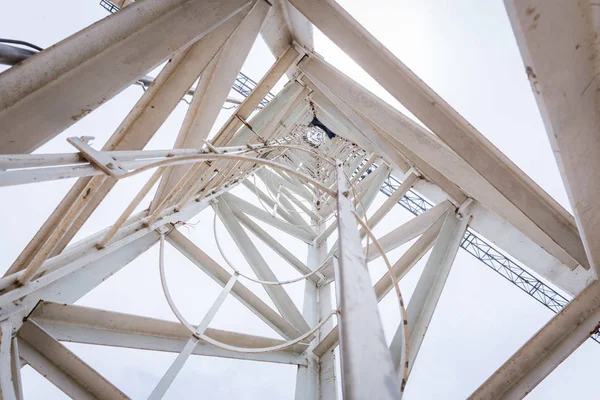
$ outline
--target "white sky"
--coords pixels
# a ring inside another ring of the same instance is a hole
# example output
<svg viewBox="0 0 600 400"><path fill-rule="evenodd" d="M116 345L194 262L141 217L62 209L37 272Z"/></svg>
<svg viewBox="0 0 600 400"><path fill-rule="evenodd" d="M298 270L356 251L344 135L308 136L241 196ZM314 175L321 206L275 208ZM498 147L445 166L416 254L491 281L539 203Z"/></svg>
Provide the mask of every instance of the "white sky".
<svg viewBox="0 0 600 400"><path fill-rule="evenodd" d="M341 4L394 53L562 205L570 208L523 66L502 1L387 0L375 2L340 0ZM464 399L552 316L550 311L461 250L457 257L412 374L405 399ZM283 365L200 357L191 357L167 394L166 399L202 398L293 399L296 367ZM3 21L0 36L29 41L45 48L107 15L96 0L68 0L57 2L32 0L3 4ZM5 226L0 243L0 272L5 271L74 182L67 180L0 189L0 220ZM160 288L156 246L80 300L77 304L173 320ZM71 344L67 346L134 399L146 398L176 355L154 352ZM595 362L600 354L600 345L588 341L527 397L531 399L595 398ZM167 275L177 302L191 321L199 321L221 288L170 247L166 247ZM64 138L71 136L96 135L95 147L101 147L143 92L137 86L128 89L44 146L39 152L74 151ZM82 238L113 222L149 175L143 174L119 183L76 238ZM235 300L229 299L210 327L275 337L275 333ZM322 34L315 32L316 49L325 59L392 104L398 106L394 100ZM181 231L224 266L215 246L211 229L212 211L208 210L192 220L201 222L194 229ZM26 399L60 399L66 396L28 367L23 369ZM274 60L263 41L258 39L242 71L257 82ZM171 148L188 105L181 103L150 144L149 148ZM380 305L387 337L390 341L399 319L394 299L389 295ZM411 216L398 206L375 232L382 235ZM422 260L402 282L403 293L408 300L424 264ZM292 238L277 234L283 244L305 259L307 249ZM291 285L288 291L298 306L302 307L303 283ZM258 240L253 241L274 266L282 261ZM292 269L278 264L275 271L281 280L296 276ZM384 267L376 262L371 265L372 279L378 279ZM238 252L232 251L231 260L244 269L245 263ZM393 263L406 246L390 254ZM373 211L385 198L380 194L372 207ZM241 189L235 193L250 199L250 193ZM224 111L215 126L219 127L228 114ZM219 231L226 242L227 231L219 224ZM270 299L262 292L259 296L271 305Z"/></svg>

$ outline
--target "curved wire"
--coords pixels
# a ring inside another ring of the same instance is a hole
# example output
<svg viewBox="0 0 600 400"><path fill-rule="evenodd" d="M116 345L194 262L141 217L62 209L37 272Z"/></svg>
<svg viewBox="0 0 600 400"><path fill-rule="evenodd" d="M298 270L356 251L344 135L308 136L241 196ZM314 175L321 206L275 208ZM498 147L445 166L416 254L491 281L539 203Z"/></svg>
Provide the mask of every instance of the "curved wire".
<svg viewBox="0 0 600 400"><path fill-rule="evenodd" d="M402 337L404 348L401 358L402 377L401 390L403 393L408 374L408 331L406 311L398 282L395 276L391 265L382 247L368 226L367 214L362 199L358 198L356 191L344 170L344 177L349 183L354 195L354 216L367 234L367 257L368 255L368 241L371 239L384 260L396 292L403 321ZM161 233L160 261L159 262L162 286L169 305L176 316L180 321L194 336L223 349L247 353L257 353L275 351L291 346L309 337L337 312L332 312L329 316L314 328L298 338L280 345L262 348L242 348L225 344L217 341L202 334L198 334L193 327L181 314L174 304L167 286L164 271L164 234ZM336 193L325 187L317 181L284 165L267 160L230 154L225 156L221 154L213 154L212 157L226 159L243 159L258 162L288 171L292 174L314 184L329 194L335 197ZM212 225L219 251L227 263L237 274L257 283L269 285L281 285L296 282L309 277L322 269L325 264L317 269L302 277L286 281L264 281L255 279L239 272L230 262L221 248L216 229L216 211ZM365 222L356 211L357 201L363 211ZM180 158L206 158L204 157L190 156Z"/></svg>
<svg viewBox="0 0 600 400"><path fill-rule="evenodd" d="M307 212L301 212L297 210L290 210L282 206L279 201L275 200L272 196L267 185L264 186L267 188L267 194L272 201L277 204L279 209L280 208L286 211L291 212L295 212L301 215L307 215ZM258 193L258 189L256 183L256 175L253 176L254 192L257 197L259 202L264 210L269 213L268 208L260 197ZM311 228L317 227L321 223L327 223L333 216L334 210L330 203L329 206L332 210L332 214L324 220L316 224L308 224L301 227L307 226ZM288 222L289 221L280 220L280 222L296 227L300 227L300 224L296 224Z"/></svg>
<svg viewBox="0 0 600 400"><path fill-rule="evenodd" d="M213 230L216 243L219 251L221 255L229 266L233 269L235 273L253 282L265 285L283 285L297 282L308 278L320 271L324 268L324 265L314 270L307 274L300 277L289 280L283 281L269 281L259 280L251 277L239 271L229 260L222 249L218 237L216 225L217 217L217 213L216 210L214 214L213 225Z"/></svg>
<svg viewBox="0 0 600 400"><path fill-rule="evenodd" d="M334 197L336 195L334 191L326 187L313 178L298 172L291 168L277 162L261 158L249 157L236 154L229 154L211 153L209 154L199 154L183 156L177 156L166 159L153 162L133 170L127 172L119 177L120 179L131 176L156 167L168 165L177 165L190 163L196 160L217 160L221 159L228 160L239 160L272 166L272 167L281 169L288 172L293 175L314 185L328 194Z"/></svg>
<svg viewBox="0 0 600 400"><path fill-rule="evenodd" d="M325 324L331 317L337 314L337 310L332 312L318 324L310 330L298 337L290 341L274 346L258 348L245 348L226 344L211 338L203 334L199 334L193 326L188 322L175 305L166 282L164 263L164 234L161 232L160 237L159 264L160 274L162 288L169 306L176 317L191 333L195 337L211 344L216 347L234 352L251 354L272 352L282 350L303 341L311 336Z"/></svg>
<svg viewBox="0 0 600 400"><path fill-rule="evenodd" d="M4 43L21 45L29 47L34 49L38 51L43 51L44 49L38 46L25 41L10 39L0 38L0 43Z"/></svg>

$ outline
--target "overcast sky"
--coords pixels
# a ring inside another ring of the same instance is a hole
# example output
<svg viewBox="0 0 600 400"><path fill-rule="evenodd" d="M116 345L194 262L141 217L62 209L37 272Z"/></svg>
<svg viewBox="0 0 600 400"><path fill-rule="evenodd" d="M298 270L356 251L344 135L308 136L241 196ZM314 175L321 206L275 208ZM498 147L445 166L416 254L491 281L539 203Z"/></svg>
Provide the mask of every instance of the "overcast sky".
<svg viewBox="0 0 600 400"><path fill-rule="evenodd" d="M377 1L345 0L340 3L383 43L563 206L571 210L533 97L502 1L436 0L399 0ZM405 399L464 399L551 317L553 313L460 249L407 387ZM196 398L293 399L296 367L292 366L211 358L191 357L167 394L166 399ZM26 40L43 47L49 46L107 15L96 0L68 0L57 2L34 0L23 2L4 2L0 37ZM154 247L80 300L77 304L175 321L160 288L157 261L158 248ZM0 221L5 225L0 243L0 270L6 270L72 185L72 179L0 189ZM69 344L69 348L134 399L146 398L173 360L176 354ZM526 398L531 399L597 399L595 360L600 356L600 345L589 340ZM174 249L166 246L167 277L176 301L188 319L198 323L221 289ZM96 136L94 147L100 148L142 94L140 87L130 87L37 151L42 152L75 151L65 140L68 136ZM119 183L76 237L83 238L113 222L148 177L148 172ZM231 297L210 326L277 338L277 334ZM392 104L402 109L393 99L322 34L315 31L315 49L331 63ZM213 210L207 210L192 220L200 224L182 232L222 265L211 230ZM26 399L59 399L67 397L27 366L23 371ZM242 71L258 82L274 60L261 38L257 40ZM147 148L171 148L188 105L181 103ZM380 305L387 337L390 341L399 320L396 303L390 295ZM253 240L282 280L298 275L258 240ZM381 236L412 216L398 206L375 231ZM409 299L425 260L421 261L402 281L403 295ZM306 247L285 234L277 234L283 244L305 259ZM287 288L298 307L302 308L303 282ZM232 251L231 260L243 269L249 270L239 252ZM384 266L376 262L371 265L372 279L379 279ZM407 245L390 253L390 260L395 263ZM232 111L224 111L216 125L217 129ZM380 194L371 208L375 210L386 198ZM224 241L231 243L223 226L218 227ZM249 199L253 196L242 188L235 193ZM272 304L260 287L256 289L262 299Z"/></svg>

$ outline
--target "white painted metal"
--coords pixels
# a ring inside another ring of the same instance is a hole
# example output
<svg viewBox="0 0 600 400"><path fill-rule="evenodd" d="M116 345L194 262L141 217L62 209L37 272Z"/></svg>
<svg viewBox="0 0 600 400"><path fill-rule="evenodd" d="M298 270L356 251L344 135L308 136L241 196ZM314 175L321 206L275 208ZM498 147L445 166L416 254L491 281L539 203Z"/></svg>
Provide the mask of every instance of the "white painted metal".
<svg viewBox="0 0 600 400"><path fill-rule="evenodd" d="M161 398L190 354L297 365L296 400L337 400L335 348L339 338L344 399L401 398L401 386L394 369L403 345L397 335L387 351L376 305L393 287L392 275L385 274L372 287L366 263L379 257L378 245L386 252L418 237L390 270L399 281L434 246L408 307L409 369L413 367L467 224L573 296L594 278L596 269L590 269L572 218L491 144L411 72L333 0L255 0L175 0L117 1L123 10L0 74L0 91L8 93L0 102L0 122L4 129L0 145L0 185L78 177L78 181L0 281L0 391L2 398L21 399L20 357L73 398L127 398L66 348L58 340L180 353L150 398ZM575 210L587 255L595 268L600 240L596 238L598 188L593 173L598 147L596 97L597 43L583 45L600 26L588 0L571 7L553 2L505 0ZM190 325L69 305L157 243L159 229L170 243L224 288L190 340ZM474 393L473 398L522 398L597 329L600 290L595 280ZM246 260L261 280L276 281L275 273L245 231L249 230L307 279L302 315L281 285L264 285L281 316L176 229L212 203ZM87 143L87 138L71 139L80 154L23 155L53 137L140 77L148 86L144 94L100 152ZM117 220L106 229L68 247L71 240L116 183L132 170L175 158L177 164L158 169ZM436 134L430 133L323 61L313 50L311 21ZM205 141L259 30L277 61L210 142ZM208 328L208 324L229 292L285 339L298 341L288 349L283 341ZM413 185L437 206L393 230L366 249L360 244L367 228L374 228ZM186 93L194 96L174 149L141 151ZM369 207L387 174L402 174L402 184L359 231L355 219ZM309 245L306 264L251 218L256 219ZM316 144L302 135L315 115L338 135ZM163 178L150 211L131 215L162 174ZM266 209L226 192L242 181ZM251 115L285 72L291 80L264 108ZM338 328L331 320L331 285L335 281L341 315ZM143 74L171 57L152 83ZM339 241L327 259L327 239L338 228ZM247 180L250 173L259 174L268 194ZM352 175L365 158L369 159L348 186L343 174ZM231 156L250 149L263 160ZM558 25L566 32L557 41L549 32ZM357 180L375 161L379 167L363 180ZM338 166L325 162L335 158L345 161ZM326 220L336 214L338 220L326 227ZM209 160L210 152L223 158Z"/></svg>
<svg viewBox="0 0 600 400"><path fill-rule="evenodd" d="M465 197L461 190L454 183L435 168L435 164L429 165L428 160L422 155L405 145L404 140L397 140L382 129L378 129L378 126L385 122L353 105L358 101L359 105L365 101L361 96L351 101L337 90L330 77L324 79L314 68L309 71L311 64L315 63L314 59L304 60L300 65L303 71L309 75L313 83L315 89L320 91L326 99L348 119L352 125L356 126L356 130L373 142L375 147L397 167L403 170L407 159L441 188L457 203L461 203ZM404 128L411 128L411 121L398 112L374 97L378 107L382 106L393 112L398 124ZM413 140L421 140L418 133ZM428 151L433 151L428 145ZM359 95L357 92L351 95ZM415 124L412 128L419 126ZM421 134L426 131L422 130ZM336 77L332 79L340 79Z"/></svg>
<svg viewBox="0 0 600 400"><path fill-rule="evenodd" d="M258 34L270 7L270 3L260 0L255 3L250 11L209 64L202 74L173 148L199 148L203 146L216 120L236 78ZM169 170L162 179L150 209L154 212L158 205L162 201L189 169L189 166L179 166Z"/></svg>
<svg viewBox="0 0 600 400"><path fill-rule="evenodd" d="M457 185L464 191L487 208L499 215L520 230L566 265L574 269L578 263L557 244L561 240L557 241L539 228L531 219L509 201L473 168L463 160L432 134L332 67L316 57L302 59L299 66L315 82L327 83L325 87L330 89L348 106L365 116L384 139L389 147L396 148L400 153L406 148L423 160L424 164L417 163L418 160L410 158L410 154L405 154L417 167L419 171L428 176L461 205L466 198L464 194L456 194L455 190L439 181L426 169L428 165L447 181ZM572 228L565 228L564 237L572 236ZM558 205L558 214L565 214L564 210Z"/></svg>
<svg viewBox="0 0 600 400"><path fill-rule="evenodd" d="M598 104L598 66L595 59L598 55L598 46L594 38L598 35L599 20L593 3L588 1L572 4L536 1L505 1L506 5L525 65L527 74L539 106L554 153L571 203L590 263L594 267L596 276L600 276L600 237L597 229L600 219L597 202L600 197L600 187L596 173L600 167L600 138L598 134L599 119ZM551 35L559 25L564 33L556 41ZM545 17L538 21L541 14Z"/></svg>
<svg viewBox="0 0 600 400"><path fill-rule="evenodd" d="M306 350L307 366L299 366L297 372L296 377L295 400L319 400L319 361L310 350ZM315 326L320 321L318 303L318 288L315 282L306 281L304 290L303 313L304 318L310 326ZM309 252L313 251L309 246Z"/></svg>
<svg viewBox="0 0 600 400"><path fill-rule="evenodd" d="M154 389L148 399L151 400L158 400L162 398L169 388L193 351L197 347L198 341L198 337L194 336L188 340L188 341ZM210 323L226 299L238 278L238 274L233 274L209 310L196 328L196 334L200 335L204 334ZM164 245L162 238L161 240L161 246Z"/></svg>
<svg viewBox="0 0 600 400"><path fill-rule="evenodd" d="M19 377L14 375L13 360L13 353L12 349L13 345L13 340L12 336L13 332L13 326L10 320L6 319L0 322L0 398L4 400L17 400L16 388L19 383L15 384L15 378L18 382Z"/></svg>
<svg viewBox="0 0 600 400"><path fill-rule="evenodd" d="M310 268L299 260L291 251L287 249L265 231L262 228L243 213L239 211L233 206L232 210L237 219L247 228L279 255L284 259L299 272L303 275L309 274L313 269L318 268L320 264ZM322 273L318 272L309 278L311 280L316 284L323 277Z"/></svg>
<svg viewBox="0 0 600 400"><path fill-rule="evenodd" d="M368 186L352 200L357 204L357 214L359 218L364 218L376 196L379 192L382 184L388 176L389 172L389 168L387 166L383 166L369 175L373 175L372 181L368 182ZM339 241L336 241L329 251L328 255L333 255L337 250ZM361 228L359 235L362 240L364 237L364 230ZM360 190L357 185L356 190ZM332 224L334 227L336 224Z"/></svg>
<svg viewBox="0 0 600 400"><path fill-rule="evenodd" d="M135 3L117 14L79 32L47 50L41 52L0 75L0 92L4 93L0 107L0 119L3 129L0 145L3 153L20 153L31 152L112 97L169 57L178 49L183 48L212 30L249 4L249 0L223 0L216 5L199 0L194 1L174 0L152 0Z"/></svg>
<svg viewBox="0 0 600 400"><path fill-rule="evenodd" d="M335 355L333 350L325 353L316 359L313 351L328 330L332 329L334 322L330 320L320 329L315 340L306 351L308 365L304 368L299 366L296 382L296 390L295 399L300 400L337 400L336 366ZM331 284L321 285L311 285L307 282L305 289L304 314L310 324L316 324L332 312L331 295ZM308 267L312 270L321 266L326 256L327 243L315 244L308 247ZM310 221L316 225L317 231L323 230L323 223L317 217Z"/></svg>
<svg viewBox="0 0 600 400"><path fill-rule="evenodd" d="M447 212L441 230L408 305L407 310L407 316L409 332L409 357L408 362L409 374L412 369L431 320L449 274L461 241L467 228L471 215L466 215L460 220L455 213ZM390 345L390 349L396 369L400 369L400 363L403 347L401 329L405 328L401 325L397 330Z"/></svg>
<svg viewBox="0 0 600 400"><path fill-rule="evenodd" d="M577 296L560 312L555 316L508 360L485 382L471 395L469 399L521 399L534 388L597 330L600 319L600 281L596 280L592 283Z"/></svg>
<svg viewBox="0 0 600 400"><path fill-rule="evenodd" d="M19 331L19 344L22 358L33 368L48 379L69 396L73 398L82 399L130 399L124 394L73 353L46 332L34 322L28 320Z"/></svg>
<svg viewBox="0 0 600 400"><path fill-rule="evenodd" d="M373 229L389 212L410 189L419 177L415 173L410 173L404 180L399 188L394 191L394 192L380 207L368 220L368 224L369 228ZM366 233L363 228L362 230L361 228L360 233L361 238L365 237Z"/></svg>
<svg viewBox="0 0 600 400"><path fill-rule="evenodd" d="M143 148L165 120L217 51L246 14L241 11L172 59L161 71L151 87L146 91L103 148L105 150L138 150ZM58 223L63 219L72 202L80 196L89 182L89 179L79 179L6 273L8 274L21 270L45 241ZM87 206L71 226L63 239L58 243L56 255L63 250L116 182L110 179L95 193Z"/></svg>
<svg viewBox="0 0 600 400"><path fill-rule="evenodd" d="M438 235L445 219L444 217L440 217L437 221L432 224L398 260L392 267L392 271L398 280L401 280L410 270L429 250L433 246L434 242ZM375 293L380 301L393 287L393 283L389 274L385 273L374 286Z"/></svg>
<svg viewBox="0 0 600 400"><path fill-rule="evenodd" d="M418 118L465 161L471 166L509 201L558 244L581 265L590 266L572 216L547 194L448 104L389 51L371 34L333 0L320 1L314 0L290 0L296 7L327 36L376 80L414 115ZM523 13L530 4L522 6ZM597 138L594 143L596 149L599 143Z"/></svg>
<svg viewBox="0 0 600 400"><path fill-rule="evenodd" d="M244 257L259 279L267 281L277 281L276 277L269 266L235 217L229 206L225 201L222 200L217 203L215 210ZM264 285L265 290L283 317L294 325L299 331L303 333L311 329L302 316L300 312L283 287L279 286Z"/></svg>
<svg viewBox="0 0 600 400"><path fill-rule="evenodd" d="M125 347L157 351L180 352L189 338L189 333L182 325L175 322L85 307L46 302L41 302L35 309L30 317L47 332L59 341L63 341L108 346ZM289 349L279 352L259 354L246 354L222 350L200 340L192 353L198 355L280 363L301 364L305 362L302 352L308 347L304 344L298 344ZM208 328L204 333L214 339L237 347L264 347L282 344L281 340Z"/></svg>
<svg viewBox="0 0 600 400"><path fill-rule="evenodd" d="M261 132L267 127L271 121L278 123L281 119L282 111L291 106L289 100L299 97L303 90L302 85L294 80L287 83L287 84L269 104L265 107L245 124L241 128L235 137L226 143L228 145L242 145L249 142L252 143L258 140L257 134L261 134L261 137L266 138ZM223 132L223 139L220 134L215 137L215 143L219 145L225 145L221 140L228 139Z"/></svg>
<svg viewBox="0 0 600 400"><path fill-rule="evenodd" d="M239 282L237 282L232 289L232 294L258 316L284 337L288 339L292 339L300 336L300 332L290 323L284 319L261 300L253 293ZM219 283L224 286L231 276L231 275L180 233L176 231L172 231L167 237L168 241L183 254L205 272Z"/></svg>
<svg viewBox="0 0 600 400"><path fill-rule="evenodd" d="M234 195L229 194L223 198L241 211L247 214L273 226L307 243L311 243L316 234L307 232L306 230L289 224L274 217L270 214L262 209L257 207Z"/></svg>
<svg viewBox="0 0 600 400"><path fill-rule="evenodd" d="M293 210L293 207L287 199L282 199L280 195L276 202L271 199L274 211L280 202L282 206L276 213L280 213L285 220L291 224L302 227L311 234L315 234L310 228L307 222L303 220L299 214L288 210ZM282 182L287 182L279 177L277 174L264 168L257 170L257 175L259 176L270 192L272 197L273 193L279 195L283 186ZM288 185L291 185L288 181Z"/></svg>
<svg viewBox="0 0 600 400"><path fill-rule="evenodd" d="M436 222L431 225L423 234L406 252L392 267L392 271L398 280L401 280L420 259L429 251L440 231L444 218L439 218ZM334 326L319 343L315 348L314 351L317 356L322 357L329 352L332 352L339 342L339 326ZM385 273L373 287L378 301L381 301L385 296L393 287L393 282L389 274Z"/></svg>
<svg viewBox="0 0 600 400"><path fill-rule="evenodd" d="M345 399L354 400L371 398L384 399L400 399L401 395L399 383L394 372L392 361L386 344L375 295L371 285L365 257L361 247L351 201L348 197L349 189L343 173L343 167L338 165L337 203L338 209L339 249L339 275L336 274L337 293L340 310L340 346L343 395Z"/></svg>
<svg viewBox="0 0 600 400"><path fill-rule="evenodd" d="M418 236L424 232L448 210L453 206L448 202L443 202L422 214L406 222L377 240L386 252L387 252L404 244ZM368 251L369 255L367 261L372 261L380 256L375 247L371 244Z"/></svg>
<svg viewBox="0 0 600 400"><path fill-rule="evenodd" d="M23 390L23 386L21 378L21 359L19 353L18 338L15 336L12 337L11 354L11 373L14 390L17 400L24 400Z"/></svg>

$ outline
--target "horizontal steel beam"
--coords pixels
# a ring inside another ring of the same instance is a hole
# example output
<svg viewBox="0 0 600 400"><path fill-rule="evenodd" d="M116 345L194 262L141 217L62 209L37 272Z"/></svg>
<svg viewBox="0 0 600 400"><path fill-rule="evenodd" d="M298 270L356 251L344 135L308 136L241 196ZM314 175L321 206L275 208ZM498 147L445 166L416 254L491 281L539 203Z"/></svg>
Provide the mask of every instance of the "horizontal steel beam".
<svg viewBox="0 0 600 400"><path fill-rule="evenodd" d="M301 0L290 0L294 6L381 85L463 160L481 176L511 204L581 265L588 268L589 263L573 217L502 153L475 128L418 77L390 51L335 1ZM521 10L525 15L530 8L531 3L522 3ZM487 207L487 201L474 193L468 192ZM597 151L599 142L597 136L590 143ZM577 17L582 14L573 8L570 12ZM468 186L454 180L466 192ZM593 110L595 102L590 100L588 109ZM572 53L577 42L569 42ZM557 11L557 19L562 18L563 14ZM581 90L582 85L576 85L574 90ZM549 53L557 54L550 47ZM549 22L547 26L551 29L553 24ZM589 130L590 136L596 129ZM576 20L574 24L583 25ZM561 56L562 60L571 58ZM405 141L406 146L413 144ZM376 123L380 122L376 119L372 119ZM550 32L543 37L549 37Z"/></svg>
<svg viewBox="0 0 600 400"><path fill-rule="evenodd" d="M28 320L19 331L19 338L20 356L34 369L49 380L69 396L76 399L105 400L122 400L130 398L113 385L66 347L60 343L36 323Z"/></svg>
<svg viewBox="0 0 600 400"><path fill-rule="evenodd" d="M293 339L300 336L300 332L290 323L284 319L274 310L240 282L237 282L232 289L232 295L235 297L278 333L288 339ZM204 271L213 279L223 286L230 280L231 274L213 260L193 243L177 230L173 230L165 239L197 266Z"/></svg>
<svg viewBox="0 0 600 400"><path fill-rule="evenodd" d="M41 302L29 317L59 341L64 341L109 346L133 348L147 350L179 353L191 336L189 332L181 323L85 307L47 302ZM300 343L288 349L276 352L257 354L240 353L221 349L200 340L191 354L227 358L302 365L307 362L302 354L308 345ZM245 348L255 348L275 346L285 342L280 340L209 328L204 333L213 339L229 345Z"/></svg>

